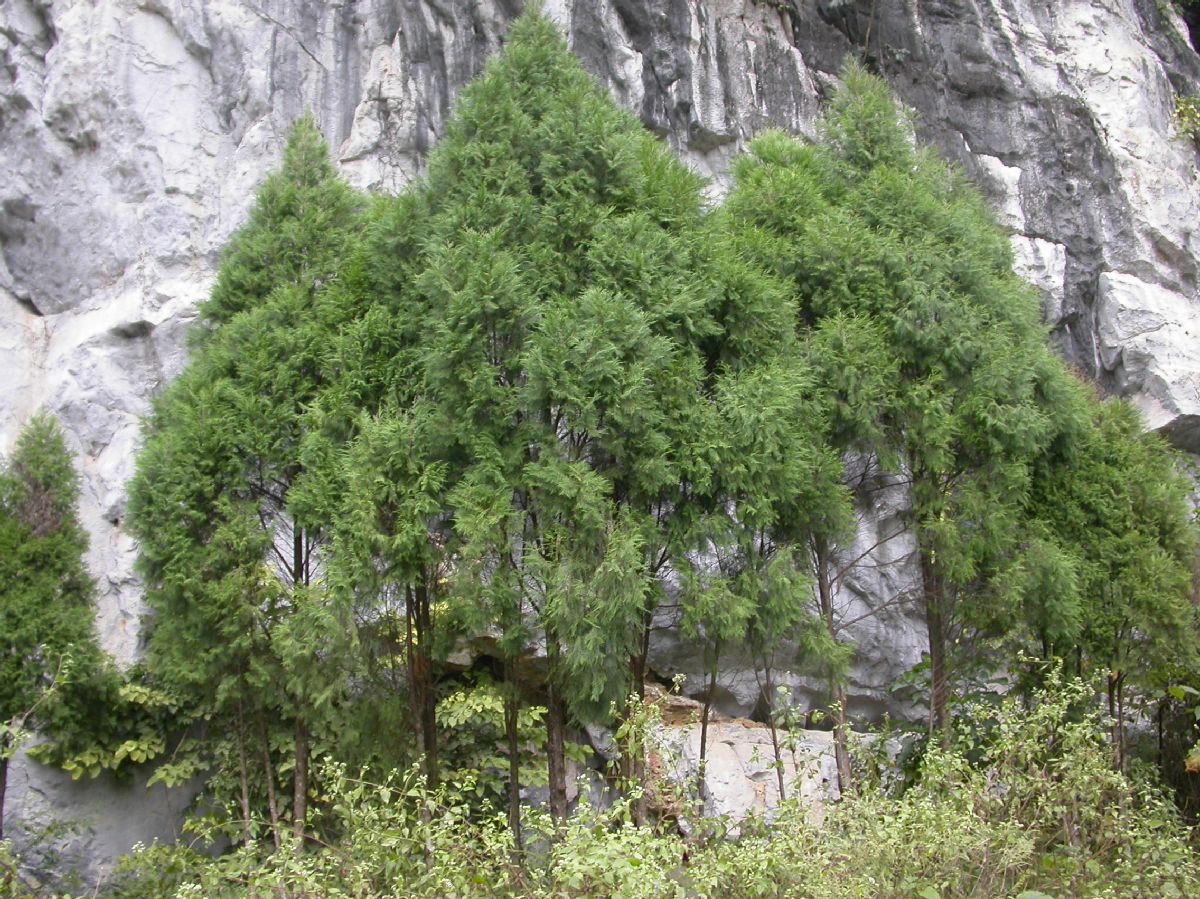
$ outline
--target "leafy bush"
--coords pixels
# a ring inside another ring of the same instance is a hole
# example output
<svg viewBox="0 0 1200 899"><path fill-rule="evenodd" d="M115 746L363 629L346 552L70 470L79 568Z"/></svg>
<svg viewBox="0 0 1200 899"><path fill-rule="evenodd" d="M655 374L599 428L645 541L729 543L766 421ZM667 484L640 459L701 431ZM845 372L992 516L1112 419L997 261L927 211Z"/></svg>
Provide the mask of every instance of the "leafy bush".
<svg viewBox="0 0 1200 899"><path fill-rule="evenodd" d="M1063 685L1054 681L1026 707L1011 699L997 711L981 708L989 726L967 728L952 749L928 748L917 783L899 797L870 784L830 809L818 825L809 810L794 803L783 810L772 829L732 844L712 846L693 863L689 872L697 895L717 895L721 884L730 885L721 895L736 897L974 897L1027 895L1095 897L1195 895L1200 888L1200 857L1170 803L1156 790L1114 771L1104 723L1096 714L1079 715L1077 709L1094 705L1092 691L1078 683Z"/></svg>
<svg viewBox="0 0 1200 899"><path fill-rule="evenodd" d="M322 773L321 831L336 835L328 845L311 845L302 853L255 843L214 859L186 848L146 848L123 863L110 895L242 897L266 895L324 897L528 896L533 897L687 897L867 899L894 897L1073 897L1184 896L1200 894L1200 856L1171 804L1155 789L1114 770L1103 718L1079 710L1095 707L1093 691L1078 682L1063 684L1054 677L1032 700L976 709L988 725L964 727L951 749L929 748L915 783L901 791L887 781L865 783L841 802L823 809L786 802L772 824L744 823L739 840L686 839L674 831L632 825L633 797L604 810L585 804L559 829L541 812L529 811L529 850L519 856L501 816L472 816L475 785L469 777L428 793L415 769L376 783L335 766Z"/></svg>
<svg viewBox="0 0 1200 899"><path fill-rule="evenodd" d="M1179 134L1195 141L1200 141L1200 97L1185 95L1177 98L1173 119Z"/></svg>

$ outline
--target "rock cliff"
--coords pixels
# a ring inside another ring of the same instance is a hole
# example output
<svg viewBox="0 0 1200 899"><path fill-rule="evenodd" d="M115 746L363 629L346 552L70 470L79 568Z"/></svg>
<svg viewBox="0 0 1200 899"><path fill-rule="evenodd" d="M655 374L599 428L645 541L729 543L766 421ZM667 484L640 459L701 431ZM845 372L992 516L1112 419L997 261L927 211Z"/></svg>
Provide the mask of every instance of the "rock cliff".
<svg viewBox="0 0 1200 899"><path fill-rule="evenodd" d="M138 654L139 593L122 519L141 417L153 395L184 364L184 332L211 283L218 250L242 220L258 183L275 164L290 121L307 109L314 111L349 180L366 189L395 190L414 176L443 128L456 92L497 48L521 0L0 0L0 449L8 449L21 422L39 405L60 416L78 453L85 480L83 516L92 535L91 564L100 584L99 626L106 648L126 662ZM1175 97L1200 91L1200 65L1185 22L1165 0L546 0L588 69L721 191L730 159L750 136L772 124L807 135L846 53L861 53L915 112L920 134L976 177L1010 229L1019 265L1043 294L1048 322L1068 358L1108 390L1129 396L1179 447L1200 453L1200 324L1197 150L1172 123ZM883 707L883 686L920 657L920 632L902 608L885 620L865 623L853 694L862 709ZM849 599L897 595L911 579L901 547L890 547L890 565L849 589ZM731 715L750 712L757 687L749 669L732 673L725 704ZM659 650L660 665L685 671L694 665L686 650L667 639ZM863 547L887 532L887 511L864 528ZM91 847L95 855L126 848L114 840Z"/></svg>

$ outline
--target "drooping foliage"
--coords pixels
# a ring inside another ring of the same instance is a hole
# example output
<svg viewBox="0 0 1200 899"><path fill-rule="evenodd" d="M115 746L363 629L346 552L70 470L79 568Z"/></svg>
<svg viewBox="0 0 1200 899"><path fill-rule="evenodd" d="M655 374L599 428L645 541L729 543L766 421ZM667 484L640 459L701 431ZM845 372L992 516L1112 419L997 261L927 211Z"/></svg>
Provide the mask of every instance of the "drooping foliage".
<svg viewBox="0 0 1200 899"><path fill-rule="evenodd" d="M701 396L706 366L699 342L717 332L711 314L718 292L707 261L700 182L599 89L545 19L531 14L515 24L505 50L463 94L424 180L377 218L367 241L376 248L371 273L385 305L413 321L375 408L351 452L348 483L370 485L382 480L407 485L397 491L350 492L362 499L349 542L376 541L361 560L359 583L386 570L398 589L434 592L448 600L448 615L477 630L497 627L505 656L516 659L537 628L547 641L552 766L567 713L584 720L606 715L644 675L649 623L663 594L662 577L688 546L693 494L711 477L701 447L712 414ZM448 552L455 558L439 583L432 570ZM551 770L552 795L563 796L562 769Z"/></svg>
<svg viewBox="0 0 1200 899"><path fill-rule="evenodd" d="M1035 296L1013 273L1008 241L974 189L934 155L913 149L909 126L882 82L850 64L824 123L825 141L810 147L778 133L758 139L738 166L728 212L755 239L760 259L795 285L801 325L818 334L840 316L862 316L878 350L858 362L840 361L823 369L843 420L836 424L841 448L881 453L911 485L911 533L915 537L923 587L921 602L929 635L932 727L945 727L953 659L949 650L977 629L987 628L1014 598L1002 595L1003 573L1020 555L1022 500L1028 488L1030 459L1050 442L1059 424L1056 383L1066 375L1049 349ZM874 395L877 414L853 400L855 392L895 371L894 390Z"/></svg>
<svg viewBox="0 0 1200 899"><path fill-rule="evenodd" d="M1080 424L1036 463L1029 499L1030 515L1026 560L1015 576L1027 579L1025 615L1040 654L1067 659L1077 675L1105 677L1117 764L1127 764L1125 728L1132 711L1126 707L1127 692L1144 699L1164 697L1173 680L1197 671L1197 609L1192 596L1196 541L1190 484L1179 467L1179 459L1158 436L1145 433L1144 422L1134 408L1117 400L1098 401L1081 385L1076 401L1085 410Z"/></svg>

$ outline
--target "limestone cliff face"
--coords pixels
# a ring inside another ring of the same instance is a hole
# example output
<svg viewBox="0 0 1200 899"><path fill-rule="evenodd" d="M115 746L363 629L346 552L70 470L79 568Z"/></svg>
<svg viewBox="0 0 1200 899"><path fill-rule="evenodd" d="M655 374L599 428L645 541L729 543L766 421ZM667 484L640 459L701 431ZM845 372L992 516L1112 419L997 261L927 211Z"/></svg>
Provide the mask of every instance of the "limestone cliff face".
<svg viewBox="0 0 1200 899"><path fill-rule="evenodd" d="M394 191L415 175L443 128L457 91L497 48L521 0L0 0L0 448L8 449L23 418L40 405L59 415L82 461L85 520L92 534L91 564L100 584L100 628L106 646L125 661L137 655L140 599L122 519L141 417L154 393L184 365L184 333L214 274L217 251L243 219L258 183L276 164L290 121L313 109L348 178L361 187ZM1200 453L1200 298L1197 287L1200 210L1196 147L1173 132L1174 96L1200 92L1200 66L1184 21L1153 0L549 0L545 3L590 71L721 190L729 162L748 138L770 124L808 135L845 54L860 51L916 112L921 134L976 177L1010 228L1019 263L1043 293L1048 320L1069 358L1109 390L1130 396L1180 447ZM866 625L854 692L864 709L884 702L882 686L920 657L920 632L903 610ZM848 588L849 599L896 595L911 581L902 546L887 550L895 564ZM726 710L746 714L758 689L748 672L732 675ZM666 641L659 662L686 671L692 664L685 649ZM860 539L869 546L897 513L884 508Z"/></svg>

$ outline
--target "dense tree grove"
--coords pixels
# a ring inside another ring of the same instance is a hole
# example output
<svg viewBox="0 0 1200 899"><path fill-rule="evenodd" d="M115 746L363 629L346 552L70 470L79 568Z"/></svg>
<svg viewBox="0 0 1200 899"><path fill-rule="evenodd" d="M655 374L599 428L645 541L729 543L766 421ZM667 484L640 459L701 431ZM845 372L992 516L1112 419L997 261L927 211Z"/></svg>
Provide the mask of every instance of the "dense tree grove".
<svg viewBox="0 0 1200 899"><path fill-rule="evenodd" d="M105 730L46 755L89 770L162 754L156 780L201 781L196 828L233 849L216 862L185 849L155 848L129 862L115 889L122 895L490 895L996 896L1187 894L1200 884L1200 860L1173 807L1129 764L1157 715L1159 768L1184 769L1168 733L1193 743L1200 673L1190 484L1175 456L1122 401L1100 399L1051 349L1035 293L1013 273L1008 238L965 177L914 142L911 126L881 80L848 63L814 144L774 131L758 137L736 163L728 199L710 204L702 181L595 84L536 10L516 21L504 50L463 93L423 176L397 197L361 198L338 178L313 122L303 119L228 250L197 327L189 366L154 404L131 490L129 516L152 613L145 667L105 681L125 709ZM698 780L676 788L682 808L703 807L709 717L724 656L735 649L759 667L781 798L786 795L781 732L793 719L773 680L785 664L826 682L842 799L821 828L785 801L774 832L748 826L729 844L692 822L670 831L646 796L651 630L669 620L703 653ZM45 636L14 628L1 687L8 721L34 707L62 653L86 642L89 583L79 563L83 533L68 514L76 489L55 428L37 418L0 483L4 615ZM919 583L907 594L878 597L868 616L907 602L924 618L929 648L919 671L929 715L903 739L922 753L908 768L856 737L844 685L856 648L842 583L893 539L912 545ZM573 735L593 724L613 729L613 809L570 808ZM881 488L907 496L901 527L864 549L858 539ZM980 674L1001 675L1009 695L975 689ZM857 851L879 860L846 872ZM1167 776L1187 808L1188 782Z"/></svg>

